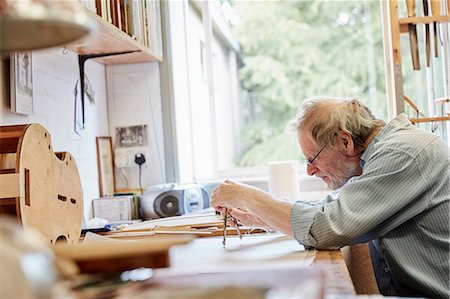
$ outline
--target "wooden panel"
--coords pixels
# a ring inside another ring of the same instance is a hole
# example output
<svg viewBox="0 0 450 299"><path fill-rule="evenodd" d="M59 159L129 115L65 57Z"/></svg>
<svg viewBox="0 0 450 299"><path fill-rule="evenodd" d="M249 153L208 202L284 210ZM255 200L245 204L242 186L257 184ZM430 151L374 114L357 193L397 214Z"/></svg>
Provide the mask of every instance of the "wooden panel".
<svg viewBox="0 0 450 299"><path fill-rule="evenodd" d="M132 242L107 242L91 243L70 245L68 244L57 244L52 248L57 258L70 260L76 263L82 273L106 273L122 271L143 267L154 268L169 267L169 248L174 245L179 245L191 242L193 238L186 236L178 236L176 237L156 237L150 241Z"/></svg>
<svg viewBox="0 0 450 299"><path fill-rule="evenodd" d="M20 196L20 194L19 173L11 173L7 174L1 174L0 177L0 199L3 198L15 198Z"/></svg>
<svg viewBox="0 0 450 299"><path fill-rule="evenodd" d="M18 198L4 198L0 199L0 216L2 216L6 215L14 217L20 222L20 211L18 202Z"/></svg>
<svg viewBox="0 0 450 299"><path fill-rule="evenodd" d="M12 126L4 126L0 127L0 154L13 153L17 151L18 144L20 141L21 136L23 135L24 131L28 125L16 125Z"/></svg>
<svg viewBox="0 0 450 299"><path fill-rule="evenodd" d="M160 253L155 253L148 255L136 255L124 257L115 258L112 260L104 259L106 260L96 260L78 261L77 265L79 268L81 273L96 273L101 272L102 274L107 273L116 273L120 271L124 271L143 267L152 268L161 268L169 266L169 257L168 252L162 252Z"/></svg>
<svg viewBox="0 0 450 299"><path fill-rule="evenodd" d="M15 153L8 153L6 154L0 154L0 174L18 172L17 170L16 172L16 157L17 157Z"/></svg>
<svg viewBox="0 0 450 299"><path fill-rule="evenodd" d="M83 193L77 166L74 158L70 153L58 154L65 159L61 161L53 151L51 143L51 135L45 128L34 123L28 127L23 137L21 146L18 153L19 159L19 172L23 189L20 198L20 210L23 226L32 227L40 231L46 241L53 244L58 238L62 237L72 243L77 242L81 233L81 226L83 214ZM61 195L69 199L75 199L75 201L62 201L57 198Z"/></svg>
<svg viewBox="0 0 450 299"><path fill-rule="evenodd" d="M356 290L357 294L379 294L378 286L376 280L372 265L370 253L368 243L359 244L348 246L341 249L342 252L351 277Z"/></svg>

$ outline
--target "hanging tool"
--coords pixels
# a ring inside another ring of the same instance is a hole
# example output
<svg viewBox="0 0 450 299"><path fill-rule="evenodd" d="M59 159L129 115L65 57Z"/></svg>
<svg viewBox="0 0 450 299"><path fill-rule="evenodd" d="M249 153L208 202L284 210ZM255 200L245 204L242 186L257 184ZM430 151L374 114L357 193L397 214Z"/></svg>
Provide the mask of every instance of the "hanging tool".
<svg viewBox="0 0 450 299"><path fill-rule="evenodd" d="M429 25L427 22L425 25L425 31L426 49L426 66L429 67L430 67L430 30ZM428 6L428 0L423 0L423 7L424 15L425 17L429 15Z"/></svg>
<svg viewBox="0 0 450 299"><path fill-rule="evenodd" d="M419 51L418 46L417 33L417 29L415 24L409 23L411 24L408 24L410 43L411 52L413 67L414 70L420 70ZM409 18L413 18L416 16L415 9L415 0L406 0L406 4Z"/></svg>
<svg viewBox="0 0 450 299"><path fill-rule="evenodd" d="M440 15L440 0L430 0L431 4L431 8L432 14L435 18L436 17ZM437 28L438 30L437 22L435 22L433 23L434 29L434 34L435 52L435 57L438 57L438 39Z"/></svg>

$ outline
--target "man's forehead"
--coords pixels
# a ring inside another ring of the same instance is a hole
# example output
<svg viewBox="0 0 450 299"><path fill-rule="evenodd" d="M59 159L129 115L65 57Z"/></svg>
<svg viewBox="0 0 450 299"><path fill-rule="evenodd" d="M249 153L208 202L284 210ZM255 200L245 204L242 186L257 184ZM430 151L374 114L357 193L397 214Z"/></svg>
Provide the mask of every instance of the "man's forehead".
<svg viewBox="0 0 450 299"><path fill-rule="evenodd" d="M298 138L300 149L304 155L309 154L309 152L313 151L316 149L317 145L308 134L302 134L302 132L300 132L298 136Z"/></svg>

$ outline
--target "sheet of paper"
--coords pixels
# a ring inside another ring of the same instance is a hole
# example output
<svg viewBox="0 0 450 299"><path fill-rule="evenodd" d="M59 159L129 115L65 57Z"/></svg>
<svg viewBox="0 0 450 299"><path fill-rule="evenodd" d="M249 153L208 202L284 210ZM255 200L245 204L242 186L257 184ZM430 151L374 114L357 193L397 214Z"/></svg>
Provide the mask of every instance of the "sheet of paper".
<svg viewBox="0 0 450 299"><path fill-rule="evenodd" d="M280 234L275 233L273 234L264 234L264 236L252 235L244 235L241 241L237 236L228 236L226 246L222 246L222 237L202 238L196 239L189 244L181 246L175 246L170 249L170 253L171 269L161 269L161 272L168 272L171 276L175 273L211 273L227 271L235 271L255 269L293 268L306 267L310 266L314 259L315 251L305 250L304 246L300 245L297 241Z"/></svg>
<svg viewBox="0 0 450 299"><path fill-rule="evenodd" d="M101 243L120 242L134 242L136 241L124 240L119 240L97 234L91 232L87 232L83 240L83 244L94 243Z"/></svg>
<svg viewBox="0 0 450 299"><path fill-rule="evenodd" d="M168 226L166 227L175 226L184 226L199 225L211 223L221 223L222 221L219 215L213 213L206 214L186 215L149 220L139 223L127 226L123 231L139 230L151 229L157 226Z"/></svg>

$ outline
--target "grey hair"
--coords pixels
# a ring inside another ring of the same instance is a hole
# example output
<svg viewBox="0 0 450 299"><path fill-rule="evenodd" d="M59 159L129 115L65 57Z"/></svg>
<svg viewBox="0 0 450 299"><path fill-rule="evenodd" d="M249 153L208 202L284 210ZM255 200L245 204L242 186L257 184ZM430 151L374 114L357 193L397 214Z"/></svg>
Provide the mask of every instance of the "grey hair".
<svg viewBox="0 0 450 299"><path fill-rule="evenodd" d="M375 118L370 109L357 99L353 98L347 98L327 97L322 96L306 99L298 111L295 119L288 123L286 128L286 132L291 133L296 133L299 138L301 133L307 134L311 140L321 146L325 146L327 144L334 145L336 136L342 131L346 132L351 135L356 146L363 147L365 142L371 133L376 129L385 126L384 121Z"/></svg>

